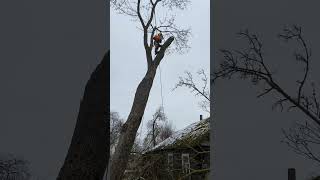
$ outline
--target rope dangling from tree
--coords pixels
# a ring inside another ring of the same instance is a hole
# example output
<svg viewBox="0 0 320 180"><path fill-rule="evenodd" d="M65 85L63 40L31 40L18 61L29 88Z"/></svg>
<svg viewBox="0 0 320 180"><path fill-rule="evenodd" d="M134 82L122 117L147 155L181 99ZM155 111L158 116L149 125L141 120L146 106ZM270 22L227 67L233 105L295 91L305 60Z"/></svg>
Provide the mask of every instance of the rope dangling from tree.
<svg viewBox="0 0 320 180"><path fill-rule="evenodd" d="M164 103L163 90L162 80L161 76L162 76L160 64L159 64L160 78L159 77L160 82L160 86L161 96L161 101L163 114L165 114L164 109L164 105L163 101Z"/></svg>
<svg viewBox="0 0 320 180"><path fill-rule="evenodd" d="M160 65L159 63L159 67L160 75L159 73L160 77L159 75L160 79L159 77L160 83L161 99L161 103L163 114L165 114L164 109L164 105L163 101L164 103L163 91L162 76L162 74ZM162 33L160 29L158 29L156 18L156 13L154 10L154 21L156 30L160 32L161 33Z"/></svg>

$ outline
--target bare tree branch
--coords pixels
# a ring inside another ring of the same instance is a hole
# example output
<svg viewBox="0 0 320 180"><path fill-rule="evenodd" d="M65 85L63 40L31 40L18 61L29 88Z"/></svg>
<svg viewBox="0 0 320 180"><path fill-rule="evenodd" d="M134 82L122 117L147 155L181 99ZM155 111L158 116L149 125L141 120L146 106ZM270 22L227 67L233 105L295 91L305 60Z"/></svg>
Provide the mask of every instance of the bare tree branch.
<svg viewBox="0 0 320 180"><path fill-rule="evenodd" d="M151 23L154 18L155 11L157 4L162 0L156 0L156 2L154 3L152 3L152 7L149 20L148 21L146 25L147 29L149 27Z"/></svg>
<svg viewBox="0 0 320 180"><path fill-rule="evenodd" d="M295 126L287 131L283 130L285 137L284 142L298 154L302 155L319 163L320 163L319 144L320 146L320 107L316 90L315 84L311 82L312 92L307 94L304 90L307 83L310 72L310 63L311 51L308 47L306 42L302 34L302 28L298 26L294 25L292 27L284 28L283 32L277 36L286 41L295 40L302 50L294 52L294 57L296 61L301 62L304 66L303 75L301 80L297 80L298 84L296 94L291 95L274 79L273 75L274 75L265 62L263 56L263 52L261 40L254 34L250 34L247 30L239 33L240 37L243 37L248 40L249 47L245 50L241 50L232 51L223 49L219 51L223 54L223 59L218 69L215 70L212 76L213 82L214 83L219 79L231 78L238 74L241 79L250 79L254 86L261 83L265 86L264 90L256 97L262 97L274 91L278 96L272 106L273 109L278 108L282 111L286 107L289 112L293 108L298 109L306 115L309 119L303 124L296 122Z"/></svg>
<svg viewBox="0 0 320 180"><path fill-rule="evenodd" d="M294 126L287 131L283 129L282 130L282 131L284 135L284 139L282 142L286 143L294 152L305 157L314 161L320 164L320 155L319 151L320 139L320 127L315 124L311 124L306 121L303 123L295 122Z"/></svg>
<svg viewBox="0 0 320 180"><path fill-rule="evenodd" d="M137 14L141 24L144 30L146 27L146 26L140 12L140 4L141 0L138 0L137 10Z"/></svg>
<svg viewBox="0 0 320 180"><path fill-rule="evenodd" d="M151 64L152 58L149 57L152 47L153 49L153 42L152 38L156 32L154 31L159 31L163 33L164 37L169 37L173 36L175 39L173 47L169 48L167 53L170 53L172 51L180 53L186 53L190 47L188 44L188 40L191 35L191 28L181 28L176 24L174 15L168 15L161 20L162 16L155 16L160 2L163 7L171 9L184 9L190 1L188 0L151 0L147 1L135 0L110 0L112 7L120 14L126 15L130 17L134 20L139 20L141 24L143 33L144 34L143 41L147 56L148 63ZM143 14L147 14L144 19ZM160 24L156 24L157 21ZM148 43L148 39L151 41Z"/></svg>
<svg viewBox="0 0 320 180"><path fill-rule="evenodd" d="M185 75L186 73L187 77L179 77L179 81L175 86L173 90L174 90L180 87L186 87L192 90L191 91L191 92L195 92L195 95L200 95L208 101L210 102L209 91L207 88L208 79L207 78L205 74L203 69L202 69L198 71L198 74L203 76L202 80L204 85L203 86L202 88L198 88L193 80L193 76L192 76L191 72L187 71L185 71Z"/></svg>
<svg viewBox="0 0 320 180"><path fill-rule="evenodd" d="M271 71L263 60L262 44L257 35L248 33L248 30L238 33L242 37L243 37L249 41L249 48L245 50L232 52L224 49L219 51L223 54L224 60L220 63L220 67L214 71L213 76L213 83L219 79L224 78L231 78L237 74L242 79L250 79L253 84L257 86L259 82L265 83L263 84L269 87L257 97L260 97L270 93L274 90L279 94L285 99L293 105L287 109L298 108L311 119L319 125L320 125L320 118L314 113L314 110L310 110L313 104L308 97L304 95L302 90L306 80L307 75L309 72L309 61L310 55L305 42L301 33L301 29L296 26L292 26L292 30L288 29L284 29L284 33L278 36L286 40L289 40L293 38L298 38L298 42L303 47L305 51L305 55L296 54L296 59L307 64L304 73L303 80L299 81L299 85L297 94L297 98L294 98L285 91L273 78ZM285 100L277 100L273 106L279 106L283 109L282 103Z"/></svg>
<svg viewBox="0 0 320 180"><path fill-rule="evenodd" d="M300 43L304 50L304 54L302 53L295 53L295 59L300 62L302 62L305 64L305 68L304 75L301 81L298 80L297 82L299 83L298 89L298 93L297 98L299 104L302 98L303 92L302 93L309 71L309 65L310 57L311 55L309 51L306 43L302 35L302 32L301 27L299 27L295 25L294 24L292 28L285 28L283 34L278 34L280 35L278 36L286 41L293 39L295 39Z"/></svg>
<svg viewBox="0 0 320 180"><path fill-rule="evenodd" d="M211 100L210 99L210 95L208 87L207 88L208 83L208 79L206 74L203 69L200 69L197 73L201 78L202 83L203 83L202 87L198 87L194 81L191 72L187 71L185 71L186 77L179 77L179 81L175 86L173 89L174 90L181 87L186 87L189 89L191 89L191 93L194 93L196 97L197 96L199 95L205 99L201 101L200 100L199 104L202 110L206 111L206 112L210 113L210 104Z"/></svg>

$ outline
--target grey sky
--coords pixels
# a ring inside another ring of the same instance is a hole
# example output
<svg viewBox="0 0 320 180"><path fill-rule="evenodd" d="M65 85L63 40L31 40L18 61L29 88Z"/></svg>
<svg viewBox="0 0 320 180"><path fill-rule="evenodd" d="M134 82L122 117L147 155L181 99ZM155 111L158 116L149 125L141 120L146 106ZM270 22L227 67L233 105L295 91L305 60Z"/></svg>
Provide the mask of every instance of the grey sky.
<svg viewBox="0 0 320 180"><path fill-rule="evenodd" d="M215 108L214 112L216 124L214 129L216 136L214 159L216 178L225 180L238 179L280 180L287 179L287 168L293 167L297 169L297 179L303 180L314 172L319 171L319 167L317 167L307 160L295 154L284 144L280 143L282 137L281 128L288 128L291 121L304 119L306 118L301 112L283 113L271 110L271 106L274 99L270 96L261 99L257 99L258 88L252 86L249 82L245 82L237 80L232 80L228 81L220 81L214 86ZM319 86L319 60L320 37L319 34L320 26L315 20L319 15L319 1L277 0L262 1L250 0L216 0L214 6L214 43L215 53L219 49L223 48L236 49L244 46L246 42L239 40L235 34L242 29L247 28L253 32L257 32L262 38L266 60L270 66L274 69L277 74L277 79L288 90L292 93L296 78L301 76L301 67L297 66L297 62L293 60L292 55L296 43L283 43L277 39L277 35L285 25L297 24L302 26L307 42L311 44L312 52L312 60L313 76ZM215 67L221 57L219 54L215 54Z"/></svg>
<svg viewBox="0 0 320 180"><path fill-rule="evenodd" d="M199 69L203 68L206 72L209 79L210 63L209 49L210 47L210 11L209 0L192 0L187 10L176 12L177 16L177 23L183 27L191 27L193 35L190 40L191 50L187 53L182 55L176 54L165 56L161 64L161 69L163 88L164 104L164 108L169 120L177 129L181 129L195 121L199 120L199 115L202 114L208 117L208 113L203 112L198 105L198 101L202 100L190 93L188 89L179 89L171 92L177 82L179 76L184 75L184 71L188 70L195 74ZM131 21L129 17L118 14L111 9L111 38L110 42L111 50L111 103L111 110L119 112L122 118L126 119L130 111L136 88L146 72L146 61L142 41L142 32L136 28L140 23ZM146 120L151 119L154 112L161 104L161 96L159 74L159 68L153 85L145 112L143 125L146 125Z"/></svg>
<svg viewBox="0 0 320 180"><path fill-rule="evenodd" d="M105 1L99 0L88 1L82 0L73 0L69 1L59 0L53 1L49 0L9 1L0 1L0 20L1 24L0 33L0 80L1 84L0 97L0 153L11 153L21 156L30 161L34 174L44 180L51 180L55 179L66 155L73 132L79 105L85 85L91 73L102 58L106 50L106 10Z"/></svg>

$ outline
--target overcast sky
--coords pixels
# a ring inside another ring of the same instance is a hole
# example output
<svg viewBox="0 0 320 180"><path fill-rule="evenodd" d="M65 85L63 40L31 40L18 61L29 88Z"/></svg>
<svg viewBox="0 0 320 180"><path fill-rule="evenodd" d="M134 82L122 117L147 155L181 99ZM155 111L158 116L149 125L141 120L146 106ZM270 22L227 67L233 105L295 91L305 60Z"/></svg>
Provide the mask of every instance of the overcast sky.
<svg viewBox="0 0 320 180"><path fill-rule="evenodd" d="M106 48L105 1L75 1L52 0L10 1L1 1L0 21L3 23L1 27L0 56L1 89L0 98L0 131L1 153L13 153L23 157L31 162L33 173L46 180L54 180L65 157L72 135L80 102L85 84L94 68L102 58ZM280 142L282 135L280 130L290 126L290 121L306 118L300 112L286 113L271 110L272 96L259 99L255 97L258 89L242 81L233 80L220 82L215 87L215 125L214 130L216 134L215 157L216 178L225 180L238 179L280 180L287 179L287 167L297 167L298 179L302 180L320 168L310 162L296 155ZM285 65L296 62L291 61L293 48L279 42L276 37L284 25L296 23L303 26L307 40L311 43L313 63L312 67L319 67L320 31L320 27L315 19L319 16L319 1L277 0L262 1L252 0L216 0L214 12L214 31L215 49L243 47L244 41L239 41L235 35L240 29L247 28L263 36L268 62L272 67L278 69L278 79L288 89L292 88L296 77L300 75L301 67ZM169 119L178 130L199 119L199 114L205 114L198 106L198 99L186 89L171 90L185 70L195 73L202 67L209 74L209 0L193 0L187 10L177 13L179 25L192 28L191 48L189 53L181 55L175 54L165 57L161 65L165 111ZM119 112L121 117L126 119L130 110L136 88L146 71L146 63L142 42L142 34L136 27L137 23L129 20L126 16L116 14L111 10L111 110ZM155 110L161 104L158 72L151 92L144 119L150 119ZM318 72L314 71L314 77L320 77ZM217 61L221 56L215 54Z"/></svg>
<svg viewBox="0 0 320 180"><path fill-rule="evenodd" d="M209 0L191 0L191 3L186 10L180 11L176 11L178 25L184 27L191 27L192 35L190 39L190 44L191 48L189 52L185 54L174 54L165 56L161 64L161 69L163 89L164 105L164 109L168 118L177 129L183 128L191 123L199 120L199 115L202 114L207 117L210 115L199 108L198 102L203 99L200 97L195 97L189 90L184 88L173 91L172 90L178 81L178 77L184 75L184 71L190 71L194 76L196 81L196 73L200 68L204 69L209 79L210 65L210 54L209 50L210 46L210 11ZM141 31L137 28L140 24L137 22L131 21L129 17L117 14L114 10L111 10L111 39L110 43L111 51L111 95L111 110L119 112L122 118L126 119L130 111L134 95L137 87L146 72L146 59L142 41L143 36ZM143 125L146 125L146 120L152 119L152 115L161 104L161 96L159 75L160 73L158 68L157 74L150 95L144 116Z"/></svg>
<svg viewBox="0 0 320 180"><path fill-rule="evenodd" d="M231 180L235 179L248 180L282 180L287 179L287 168L296 167L298 180L304 180L315 172L319 172L319 166L315 166L312 162L301 157L292 152L286 145L280 142L283 138L281 128L289 128L293 121L308 119L300 111L286 112L272 111L271 106L275 99L270 95L257 100L256 96L261 88L254 87L250 82L236 79L228 81L220 81L214 86L215 107L214 116L216 124L214 131L216 135L214 158L214 166L217 180ZM293 58L296 43L284 43L277 38L277 34L287 25L297 24L303 27L303 34L312 49L311 67L313 71L311 77L319 87L320 47L320 25L315 20L319 15L319 1L315 0L306 1L292 0L271 0L265 1L259 0L216 0L214 6L214 32L214 42L215 54L214 66L217 66L222 57L217 51L222 48L233 49L246 48L246 41L240 40L235 33L247 28L252 32L257 32L263 42L265 60L275 73L276 79L292 96L296 89L296 80L302 78L302 68Z"/></svg>
<svg viewBox="0 0 320 180"><path fill-rule="evenodd" d="M0 80L1 84L0 93L0 153L11 153L30 161L32 173L42 180L51 180L55 179L66 155L73 132L80 102L86 83L94 69L102 59L106 50L106 9L104 0L94 0L90 1L82 0L31 0L27 1L21 0L15 1L5 0L0 2L0 20L1 24L0 33Z"/></svg>

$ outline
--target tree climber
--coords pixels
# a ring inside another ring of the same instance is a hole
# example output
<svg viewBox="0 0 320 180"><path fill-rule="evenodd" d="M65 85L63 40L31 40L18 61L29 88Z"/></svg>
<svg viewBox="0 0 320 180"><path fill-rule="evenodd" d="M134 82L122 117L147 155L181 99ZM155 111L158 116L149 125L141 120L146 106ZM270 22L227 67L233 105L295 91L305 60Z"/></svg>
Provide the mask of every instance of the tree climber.
<svg viewBox="0 0 320 180"><path fill-rule="evenodd" d="M163 39L163 36L161 32L159 33L153 37L155 49L155 55L159 52L159 48L163 46L159 43L161 43Z"/></svg>

